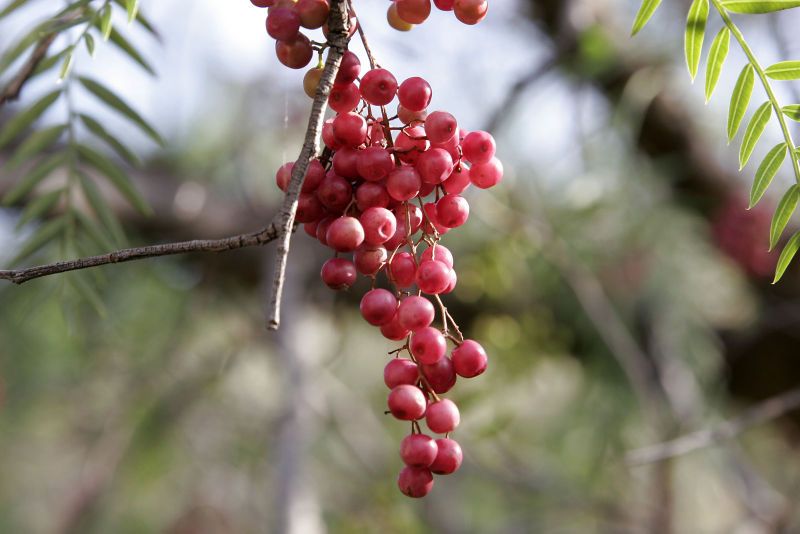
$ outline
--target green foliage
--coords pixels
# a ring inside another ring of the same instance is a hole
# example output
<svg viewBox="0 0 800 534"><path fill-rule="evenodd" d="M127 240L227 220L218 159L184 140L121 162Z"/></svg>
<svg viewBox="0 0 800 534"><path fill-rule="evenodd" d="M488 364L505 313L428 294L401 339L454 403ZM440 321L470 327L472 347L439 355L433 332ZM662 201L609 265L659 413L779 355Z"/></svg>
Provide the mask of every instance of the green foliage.
<svg viewBox="0 0 800 534"><path fill-rule="evenodd" d="M771 13L800 6L800 0L710 0L711 5L719 15L724 25L713 41L708 54L705 91L706 102L712 97L729 50L731 35L735 38L747 59L732 92L727 122L727 135L729 142L734 139L748 110L757 76L768 98L752 116L745 131L739 153L740 171L747 164L759 139L774 115L785 140L770 150L758 167L750 193L750 207L755 206L763 196L788 156L791 162L797 184L788 190L780 202L773 217L770 233L770 249L774 248L797 207L800 181L800 155L786 122L786 118L800 122L800 105L795 104L781 107L770 84L770 80L800 80L800 60L787 60L762 68L740 30L731 19L730 13L753 14ZM695 78L701 60L703 43L709 12L709 0L694 0L689 9L684 41L686 61L691 78ZM798 239L796 234L789 242L779 260L775 280L777 282L796 253ZM660 3L644 0L634 23L633 35L642 28Z"/></svg>
<svg viewBox="0 0 800 534"><path fill-rule="evenodd" d="M146 120L110 88L93 79L72 73L79 66L76 51L84 49L93 56L99 43L106 41L149 73L154 73L152 67L130 42L113 26L114 11L124 12L129 22L138 24L153 36L157 36L155 30L139 11L139 1L97 1L80 0L68 4L43 21L37 23L0 54L0 73L12 78L17 74L12 70L39 46L52 50L39 63L32 77L48 72L60 65L59 77L52 80L57 87L36 98L0 128L0 149L15 144L14 153L5 164L4 171L19 174L16 183L1 201L5 204L23 206L20 225L38 224L11 264L16 264L55 241L61 242L62 251L71 254L108 249L123 245L125 240L123 229L97 185L101 181L106 181L142 214L150 214L149 207L127 174L125 165L135 165L140 161L129 147L98 120L74 108L70 93L81 87L137 128L156 143L163 144L163 139ZM59 108L65 111L66 118L54 125L36 126L43 115L56 113ZM86 278L72 277L78 292L90 300L96 299ZM0 20L26 5L25 0L14 0L0 10ZM66 178L66 183L57 187L47 186L46 181L57 172ZM109 157L89 144L105 144L120 160ZM78 137L79 127L90 135L85 139ZM75 202L82 197L88 210Z"/></svg>

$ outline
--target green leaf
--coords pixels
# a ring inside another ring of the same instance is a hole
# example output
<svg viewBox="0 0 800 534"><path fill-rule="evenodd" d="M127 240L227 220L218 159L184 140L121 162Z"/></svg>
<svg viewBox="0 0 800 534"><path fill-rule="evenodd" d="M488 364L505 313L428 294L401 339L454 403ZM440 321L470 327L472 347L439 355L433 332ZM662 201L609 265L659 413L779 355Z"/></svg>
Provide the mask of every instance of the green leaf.
<svg viewBox="0 0 800 534"><path fill-rule="evenodd" d="M752 117L746 129L739 153L740 170L742 170L749 160L752 153L771 117L772 111L772 104L769 102L764 102L756 111Z"/></svg>
<svg viewBox="0 0 800 534"><path fill-rule="evenodd" d="M6 205L12 205L19 201L63 163L66 158L66 153L59 153L48 157L41 161L10 190L6 193L1 202Z"/></svg>
<svg viewBox="0 0 800 534"><path fill-rule="evenodd" d="M750 195L750 204L748 209L753 208L762 197L779 169L784 162L787 152L787 147L785 142L777 145L771 149L757 170L755 178Z"/></svg>
<svg viewBox="0 0 800 534"><path fill-rule="evenodd" d="M136 19L138 13L139 7L139 0L126 0L126 5L128 18L128 22L131 23Z"/></svg>
<svg viewBox="0 0 800 534"><path fill-rule="evenodd" d="M777 207L771 223L770 234L770 241L769 250L772 251L779 240L784 230L795 210L800 199L800 186L793 184L787 191L782 198Z"/></svg>
<svg viewBox="0 0 800 534"><path fill-rule="evenodd" d="M36 198L28 204L22 213L16 225L17 231L33 220L40 218L52 208L58 201L64 192L64 189L59 188Z"/></svg>
<svg viewBox="0 0 800 534"><path fill-rule="evenodd" d="M783 250L779 258L774 279L772 283L775 284L780 280L800 247L800 232L793 235Z"/></svg>
<svg viewBox="0 0 800 534"><path fill-rule="evenodd" d="M141 160L126 146L117 138L108 132L98 121L87 115L83 114L79 114L82 121L89 131L105 142L122 158L132 165L139 165Z"/></svg>
<svg viewBox="0 0 800 534"><path fill-rule="evenodd" d="M126 39L112 26L110 30L109 39L111 42L138 64L150 74L155 76L155 71L149 63L144 58L133 46L130 42Z"/></svg>
<svg viewBox="0 0 800 534"><path fill-rule="evenodd" d="M727 27L723 27L719 32L712 43L709 53L706 74L705 95L707 104L709 102L720 77L721 71L729 51L730 39L730 31Z"/></svg>
<svg viewBox="0 0 800 534"><path fill-rule="evenodd" d="M92 166L109 180L126 199L138 210L145 215L151 215L151 210L144 199L135 188L126 174L109 159L105 156L85 145L77 145L78 151L84 161Z"/></svg>
<svg viewBox="0 0 800 534"><path fill-rule="evenodd" d="M792 60L794 61L783 61L772 65L766 68L764 72L769 77L776 80L795 80L800 79L800 61Z"/></svg>
<svg viewBox="0 0 800 534"><path fill-rule="evenodd" d="M58 217L41 225L29 240L27 240L19 252L10 262L11 265L16 265L29 256L42 248L62 233L66 225L67 217Z"/></svg>
<svg viewBox="0 0 800 534"><path fill-rule="evenodd" d="M69 282L75 290L79 297L88 302L99 316L103 318L107 316L107 308L97 291L91 283L85 279L89 276L85 273L79 272L72 272L68 278Z"/></svg>
<svg viewBox="0 0 800 534"><path fill-rule="evenodd" d="M727 132L729 142L734 138L744 117L750 101L754 85L754 68L748 63L743 69L740 74L733 91L729 108Z"/></svg>
<svg viewBox="0 0 800 534"><path fill-rule="evenodd" d="M112 10L111 5L106 5L103 10L100 21L99 26L102 35L104 40L107 41L111 34L113 28L112 23Z"/></svg>
<svg viewBox="0 0 800 534"><path fill-rule="evenodd" d="M724 8L732 12L746 14L756 14L769 13L782 10L794 8L800 6L800 0L721 0L721 3Z"/></svg>
<svg viewBox="0 0 800 534"><path fill-rule="evenodd" d="M67 125L58 125L46 129L35 132L26 139L16 150L12 157L7 161L5 166L7 170L13 170L17 168L22 164L38 154L57 140L66 129Z"/></svg>
<svg viewBox="0 0 800 534"><path fill-rule="evenodd" d="M100 225L93 221L84 213L78 210L72 210L72 214L82 227L85 232L98 247L102 250L112 250L116 247L109 239L102 230Z"/></svg>
<svg viewBox="0 0 800 534"><path fill-rule="evenodd" d="M95 41L91 34L87 32L84 37L85 39L85 44L88 52L91 57L94 57L95 49Z"/></svg>
<svg viewBox="0 0 800 534"><path fill-rule="evenodd" d="M70 46L67 52L61 67L59 74L59 79L63 81L66 78L70 71L73 63L74 57L74 46Z"/></svg>
<svg viewBox="0 0 800 534"><path fill-rule="evenodd" d="M632 28L631 35L635 35L645 26L661 3L661 0L643 0L639 10L635 18Z"/></svg>
<svg viewBox="0 0 800 534"><path fill-rule="evenodd" d="M63 58L69 49L65 49L55 54L50 56L43 59L37 66L30 78L32 78L49 70L54 67L61 62Z"/></svg>
<svg viewBox="0 0 800 534"><path fill-rule="evenodd" d="M29 0L13 0L4 8L0 11L0 19L5 17L24 5Z"/></svg>
<svg viewBox="0 0 800 534"><path fill-rule="evenodd" d="M119 247L124 245L126 241L124 231L118 220L99 191L93 180L82 172L77 172L80 184L88 203L98 218L109 233L114 246Z"/></svg>
<svg viewBox="0 0 800 534"><path fill-rule="evenodd" d="M13 46L5 51L0 58L0 74L2 73L17 60L20 56L40 39L45 36L43 33L48 27L49 21L37 25L26 34Z"/></svg>
<svg viewBox="0 0 800 534"><path fill-rule="evenodd" d="M702 53L702 48L709 9L708 0L694 0L690 8L687 20L685 35L685 52L686 60L690 75L693 81L695 79L699 66Z"/></svg>
<svg viewBox="0 0 800 534"><path fill-rule="evenodd" d="M129 119L136 124L152 139L159 144L163 145L164 141L156 131L136 112L131 107L118 97L110 90L96 81L85 77L78 77L84 87L102 101Z"/></svg>
<svg viewBox="0 0 800 534"><path fill-rule="evenodd" d="M792 120L800 122L800 105L796 104L792 105L783 106L782 110L783 114Z"/></svg>
<svg viewBox="0 0 800 534"><path fill-rule="evenodd" d="M61 93L61 89L57 89L42 97L27 109L12 117L0 131L0 148L5 146L19 135L23 130L29 126L43 114L58 98Z"/></svg>

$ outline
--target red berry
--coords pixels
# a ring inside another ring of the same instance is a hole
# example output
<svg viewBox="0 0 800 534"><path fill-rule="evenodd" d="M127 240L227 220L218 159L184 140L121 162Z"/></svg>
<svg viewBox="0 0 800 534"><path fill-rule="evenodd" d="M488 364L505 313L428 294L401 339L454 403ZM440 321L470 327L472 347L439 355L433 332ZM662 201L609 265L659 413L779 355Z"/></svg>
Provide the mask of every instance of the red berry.
<svg viewBox="0 0 800 534"><path fill-rule="evenodd" d="M325 175L325 170L318 159L312 159L309 163L301 190L304 193L310 193L316 190ZM295 163L293 162L287 162L280 167L276 174L276 182L279 188L285 192L288 186Z"/></svg>
<svg viewBox="0 0 800 534"><path fill-rule="evenodd" d="M300 193L298 200L298 205L296 213L296 221L299 223L305 223L317 221L323 217L325 213L325 209L314 193Z"/></svg>
<svg viewBox="0 0 800 534"><path fill-rule="evenodd" d="M400 105L406 109L413 112L420 112L426 109L430 103L432 96L432 90L430 85L427 81L420 77L413 77L407 79L400 84L397 94Z"/></svg>
<svg viewBox="0 0 800 534"><path fill-rule="evenodd" d="M449 228L455 228L461 226L467 221L469 214L469 204L465 198L461 196L452 194L448 194L439 199L436 205L436 211L438 220L440 224Z"/></svg>
<svg viewBox="0 0 800 534"><path fill-rule="evenodd" d="M450 229L440 224L438 217L436 204L432 202L428 202L423 205L423 209L425 216L424 231L429 234L433 234L434 230L441 235L447 233Z"/></svg>
<svg viewBox="0 0 800 534"><path fill-rule="evenodd" d="M371 207L381 207L385 208L389 206L390 198L383 183L370 182L366 182L359 185L355 192L356 204L359 210L364 211Z"/></svg>
<svg viewBox="0 0 800 534"><path fill-rule="evenodd" d="M484 19L488 11L488 0L455 0L453 5L456 18L464 24L473 25Z"/></svg>
<svg viewBox="0 0 800 534"><path fill-rule="evenodd" d="M434 484L433 477L430 470L425 468L405 466L400 472L398 479L398 486L401 492L409 497L416 498L421 498L428 494L431 490Z"/></svg>
<svg viewBox="0 0 800 534"><path fill-rule="evenodd" d="M419 155L415 166L423 182L431 184L438 184L446 180L452 174L454 167L453 160L449 152L441 148L431 148Z"/></svg>
<svg viewBox="0 0 800 534"><path fill-rule="evenodd" d="M452 351L452 358L455 370L458 375L467 378L472 378L481 374L486 370L488 362L488 358L486 353L482 346L473 340L466 340Z"/></svg>
<svg viewBox="0 0 800 534"><path fill-rule="evenodd" d="M343 177L351 179L356 179L358 176L357 166L358 150L350 147L343 147L335 151L333 158L333 171Z"/></svg>
<svg viewBox="0 0 800 534"><path fill-rule="evenodd" d="M288 41L276 40L276 54L280 62L287 67L294 69L301 69L307 66L311 61L313 54L313 49L310 40L303 33L298 33L295 39Z"/></svg>
<svg viewBox="0 0 800 534"><path fill-rule="evenodd" d="M397 12L400 18L411 24L421 24L427 19L431 11L431 5L430 0L395 0L395 4L397 7Z"/></svg>
<svg viewBox="0 0 800 534"><path fill-rule="evenodd" d="M367 244L374 245L381 245L390 239L395 233L397 226L397 222L393 213L385 208L375 207L371 207L362 213L360 217L360 221L363 227L365 236L364 240Z"/></svg>
<svg viewBox="0 0 800 534"><path fill-rule="evenodd" d="M392 389L397 386L405 384L414 386L419 379L419 372L417 364L409 359L403 358L394 358L384 367L384 381L388 388Z"/></svg>
<svg viewBox="0 0 800 534"><path fill-rule="evenodd" d="M426 422L429 429L434 433L445 434L453 431L460 424L460 416L459 411L455 403L448 399L443 399L428 405L426 415Z"/></svg>
<svg viewBox="0 0 800 534"><path fill-rule="evenodd" d="M408 330L417 330L429 326L434 319L435 311L432 303L423 297L419 296L409 296L402 300L398 309L398 319L401 326Z"/></svg>
<svg viewBox="0 0 800 534"><path fill-rule="evenodd" d="M436 246L427 248L422 254L420 258L422 260L431 260L431 259L439 261L445 264L448 268L452 269L454 264L453 255L446 246L437 244Z"/></svg>
<svg viewBox="0 0 800 534"><path fill-rule="evenodd" d="M395 418L402 420L416 420L420 419L424 416L426 409L426 400L424 394L420 389L413 385L401 384L392 389L389 394L387 404L390 411Z"/></svg>
<svg viewBox="0 0 800 534"><path fill-rule="evenodd" d="M470 169L470 179L473 184L482 189L486 189L492 187L501 181L503 177L503 165L495 156L486 163L473 165Z"/></svg>
<svg viewBox="0 0 800 534"><path fill-rule="evenodd" d="M450 282L450 278L449 271L451 270L445 263L434 260L425 260L420 263L417 269L415 280L417 285L422 292L429 294L438 294L444 291L448 286Z"/></svg>
<svg viewBox="0 0 800 534"><path fill-rule="evenodd" d="M407 242L408 238L408 232L403 221L398 221L397 225L397 229L395 233L383 246L388 249L393 251L399 247Z"/></svg>
<svg viewBox="0 0 800 534"><path fill-rule="evenodd" d="M389 267L391 278L395 285L399 288L407 288L413 285L415 281L416 269L416 263L412 254L408 252L399 252L393 257Z"/></svg>
<svg viewBox="0 0 800 534"><path fill-rule="evenodd" d="M251 3L255 6L261 8L271 7L275 4L275 0L251 0Z"/></svg>
<svg viewBox="0 0 800 534"><path fill-rule="evenodd" d="M399 314L395 314L395 317L387 324L380 327L381 332L383 336L390 340L397 341L403 340L409 335L410 331L401 325L399 321Z"/></svg>
<svg viewBox="0 0 800 534"><path fill-rule="evenodd" d="M396 167L391 153L385 149L379 146L371 146L359 152L359 156L357 160L357 167L358 173L364 180L373 182L378 181L386 177Z"/></svg>
<svg viewBox="0 0 800 534"><path fill-rule="evenodd" d="M362 315L367 322L374 326L381 326L389 323L393 318L396 312L398 304L396 297L388 290L377 288L369 291L363 296L360 305L360 310Z"/></svg>
<svg viewBox="0 0 800 534"><path fill-rule="evenodd" d="M401 458L406 465L414 467L428 467L432 464L436 457L438 452L435 440L429 436L422 434L410 434L401 441L400 448L400 454Z"/></svg>
<svg viewBox="0 0 800 534"><path fill-rule="evenodd" d="M458 279L456 271L452 268L450 271L450 279L447 288L440 294L448 294L452 292L455 288L457 284L457 279Z"/></svg>
<svg viewBox="0 0 800 534"><path fill-rule="evenodd" d="M361 99L360 92L357 85L353 83L335 84L331 89L328 100L331 108L338 113L345 113L353 111L358 105Z"/></svg>
<svg viewBox="0 0 800 534"><path fill-rule="evenodd" d="M436 363L445 356L447 348L446 339L440 331L432 327L426 327L416 330L414 330L411 337L410 350L419 363L425 365L431 365Z"/></svg>
<svg viewBox="0 0 800 534"><path fill-rule="evenodd" d="M322 180L316 191L317 197L324 206L334 212L340 213L345 209L352 199L352 188L349 182L337 174L329 172Z"/></svg>
<svg viewBox="0 0 800 534"><path fill-rule="evenodd" d="M269 10L266 22L267 33L274 39L281 41L291 41L298 37L301 20L300 16L294 9L283 7L275 7Z"/></svg>
<svg viewBox="0 0 800 534"><path fill-rule="evenodd" d="M326 237L328 246L340 252L350 252L355 250L364 240L364 230L359 220L353 217L345 216L338 218L332 222L328 229Z"/></svg>
<svg viewBox="0 0 800 534"><path fill-rule="evenodd" d="M397 12L397 7L395 2L391 2L387 12L387 20L390 26L396 30L401 31L409 31L414 28L414 24L409 23L402 19Z"/></svg>
<svg viewBox="0 0 800 534"><path fill-rule="evenodd" d="M395 169L390 173L387 179L386 184L387 191L390 197L398 201L407 201L417 196L420 190L422 184L420 175L414 167L407 166L403 166Z"/></svg>
<svg viewBox="0 0 800 534"><path fill-rule="evenodd" d="M436 111L429 114L426 120L424 128L429 141L432 143L445 143L458 134L458 127L456 119L449 113L442 111Z"/></svg>
<svg viewBox="0 0 800 534"><path fill-rule="evenodd" d="M430 467L431 471L437 474L444 475L450 474L459 469L463 459L463 455L461 447L455 440L447 438L436 439L437 449L437 456L433 463Z"/></svg>
<svg viewBox="0 0 800 534"><path fill-rule="evenodd" d="M315 222L304 223L303 226L304 231L311 237L316 238L316 230L318 225L318 221L313 221Z"/></svg>
<svg viewBox="0 0 800 534"><path fill-rule="evenodd" d="M437 8L444 11L452 11L453 9L454 0L432 0Z"/></svg>
<svg viewBox="0 0 800 534"><path fill-rule="evenodd" d="M414 123L423 123L427 116L427 110L417 111L412 111L407 109L401 105L398 105L397 112L398 117L401 122L408 125Z"/></svg>
<svg viewBox="0 0 800 534"><path fill-rule="evenodd" d="M334 118L326 119L323 125L322 135L322 139L325 145L333 150L337 150L342 147L341 143L336 140L333 134L333 129L332 124Z"/></svg>
<svg viewBox="0 0 800 534"><path fill-rule="evenodd" d="M371 246L362 244L354 253L354 262L358 272L367 276L375 275L385 264L388 258L388 252L383 246Z"/></svg>
<svg viewBox="0 0 800 534"><path fill-rule="evenodd" d="M355 147L362 144L366 141L367 131L367 125L365 119L359 115L353 112L339 113L334 119L333 124L333 131L334 135L344 146Z"/></svg>
<svg viewBox="0 0 800 534"><path fill-rule="evenodd" d="M326 261L323 265L321 271L321 276L324 283L329 287L336 290L346 289L350 287L355 283L357 276L355 267L351 261L341 258L333 258Z"/></svg>
<svg viewBox="0 0 800 534"><path fill-rule="evenodd" d="M425 131L423 127L419 126L411 126L406 128L398 134L395 140L395 152L399 160L405 163L414 164L417 160L420 154L428 148L429 144L425 138Z"/></svg>
<svg viewBox="0 0 800 534"><path fill-rule="evenodd" d="M451 175L442 184L447 194L460 194L470 186L469 169L465 166L461 165L456 167Z"/></svg>
<svg viewBox="0 0 800 534"><path fill-rule="evenodd" d="M316 236L318 240L322 245L327 246L327 231L330 225L337 217L325 217L319 221L317 225Z"/></svg>
<svg viewBox="0 0 800 534"><path fill-rule="evenodd" d="M483 164L488 162L495 155L496 149L495 139L488 133L483 131L476 131L468 133L461 144L463 156L466 160L473 164Z"/></svg>
<svg viewBox="0 0 800 534"><path fill-rule="evenodd" d="M352 51L346 51L342 58L339 70L334 80L335 84L349 84L355 81L359 76L361 69L361 63L357 56Z"/></svg>
<svg viewBox="0 0 800 534"><path fill-rule="evenodd" d="M398 86L396 79L387 69L372 69L365 74L361 79L360 90L364 99L371 104L378 106L383 106L390 103L394 99Z"/></svg>
<svg viewBox="0 0 800 534"><path fill-rule="evenodd" d="M456 383L457 377L452 360L447 357L442 357L434 364L426 364L421 367L422 372L428 383L436 394L443 394L450 390Z"/></svg>
<svg viewBox="0 0 800 534"><path fill-rule="evenodd" d="M300 17L301 24L304 28L311 29L321 28L327 21L329 14L330 8L328 0L298 0L296 7L297 12Z"/></svg>
<svg viewBox="0 0 800 534"><path fill-rule="evenodd" d="M404 203L394 209L398 221L407 225L410 223L413 234L421 227L422 221L422 211L416 206L409 203Z"/></svg>

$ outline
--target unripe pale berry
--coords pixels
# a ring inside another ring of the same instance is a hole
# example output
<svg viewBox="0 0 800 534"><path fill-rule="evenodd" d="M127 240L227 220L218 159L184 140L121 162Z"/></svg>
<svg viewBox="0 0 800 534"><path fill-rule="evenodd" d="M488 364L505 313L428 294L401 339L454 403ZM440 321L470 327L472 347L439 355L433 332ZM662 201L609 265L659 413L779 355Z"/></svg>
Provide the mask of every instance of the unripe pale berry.
<svg viewBox="0 0 800 534"><path fill-rule="evenodd" d="M417 364L409 359L403 358L394 358L388 362L384 369L384 381L387 387L391 389L403 384L410 385L414 385L419 379L419 370Z"/></svg>
<svg viewBox="0 0 800 534"><path fill-rule="evenodd" d="M434 484L433 477L430 470L426 468L406 466L400 472L398 479L398 486L401 492L409 497L416 498L421 498L428 494L431 490Z"/></svg>
<svg viewBox="0 0 800 534"><path fill-rule="evenodd" d="M390 26L394 29L400 31L409 31L414 28L414 24L409 23L402 19L399 15L397 11L397 7L395 3L391 2L387 12L387 20Z"/></svg>
<svg viewBox="0 0 800 534"><path fill-rule="evenodd" d="M424 434L410 434L401 441L400 448L400 454L401 458L406 465L414 467L428 467L432 464L436 457L438 452L435 440Z"/></svg>
<svg viewBox="0 0 800 534"><path fill-rule="evenodd" d="M420 419L424 416L426 408L426 400L422 391L415 386L403 384L393 388L389 394L387 403L389 410L395 418L402 420L416 420Z"/></svg>
<svg viewBox="0 0 800 534"><path fill-rule="evenodd" d="M303 83L304 92L311 98L315 98L317 89L324 69L316 67L306 72L304 76Z"/></svg>
<svg viewBox="0 0 800 534"><path fill-rule="evenodd" d="M339 252L350 252L355 250L364 240L364 230L359 220L353 217L345 216L338 218L332 222L328 229L326 239L329 246Z"/></svg>
<svg viewBox="0 0 800 534"><path fill-rule="evenodd" d="M398 302L395 296L387 290L381 288L377 288L371 290L364 294L360 303L360 310L362 315L367 322L374 326L381 326L390 322L393 318L397 310Z"/></svg>
<svg viewBox="0 0 800 534"><path fill-rule="evenodd" d="M396 79L387 69L372 69L365 74L361 79L360 90L364 99L371 104L378 106L382 106L388 104L394 99L398 86Z"/></svg>
<svg viewBox="0 0 800 534"><path fill-rule="evenodd" d="M460 424L460 416L459 411L455 403L448 399L441 399L440 401L432 403L427 407L426 418L426 422L428 427L432 432L440 434L445 434L453 431Z"/></svg>
<svg viewBox="0 0 800 534"><path fill-rule="evenodd" d="M455 371L458 375L467 378L472 378L481 374L486 370L488 363L488 358L486 353L482 346L473 340L466 340L452 351L452 358Z"/></svg>
<svg viewBox="0 0 800 534"><path fill-rule="evenodd" d="M423 297L417 296L409 296L402 300L398 309L398 319L401 326L406 329L412 331L427 327L432 323L435 314L435 310L432 303Z"/></svg>
<svg viewBox="0 0 800 534"><path fill-rule="evenodd" d="M323 265L321 271L321 277L324 283L329 287L336 290L346 289L352 286L355 282L357 278L356 269L352 262L343 258L333 258L326 261Z"/></svg>
<svg viewBox="0 0 800 534"><path fill-rule="evenodd" d="M451 474L459 468L463 460L463 455L461 447L455 440L448 438L436 439L437 449L437 456L430 468L433 473L444 475Z"/></svg>
<svg viewBox="0 0 800 534"><path fill-rule="evenodd" d="M447 348L446 339L440 331L432 327L426 327L413 331L409 348L411 352L420 364L427 365L431 365L436 363L445 356Z"/></svg>

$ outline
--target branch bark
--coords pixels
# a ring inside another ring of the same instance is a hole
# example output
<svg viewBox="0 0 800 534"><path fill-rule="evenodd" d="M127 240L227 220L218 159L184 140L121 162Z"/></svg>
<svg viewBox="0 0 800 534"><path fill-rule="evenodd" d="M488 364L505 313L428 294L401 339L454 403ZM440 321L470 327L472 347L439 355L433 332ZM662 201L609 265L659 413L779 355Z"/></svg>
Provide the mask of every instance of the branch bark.
<svg viewBox="0 0 800 534"><path fill-rule="evenodd" d="M278 330L280 323L281 301L285 279L286 269L291 242L291 232L295 219L299 195L309 163L319 152L320 140L328 98L348 44L349 26L348 0L332 0L328 22L329 32L328 43L329 51L325 66L316 92L302 149L293 169L291 178L278 217L279 239L272 282L272 294L268 309L267 328L271 330Z"/></svg>

